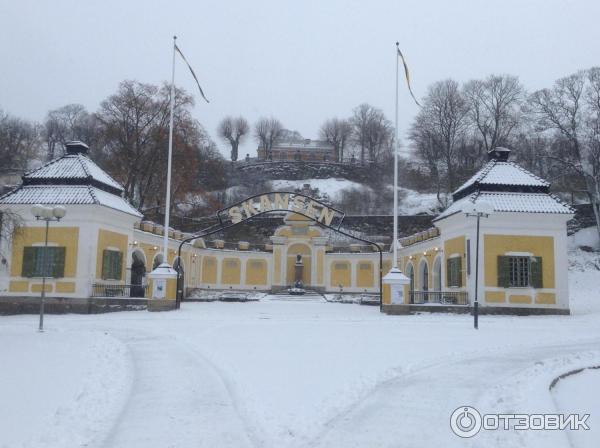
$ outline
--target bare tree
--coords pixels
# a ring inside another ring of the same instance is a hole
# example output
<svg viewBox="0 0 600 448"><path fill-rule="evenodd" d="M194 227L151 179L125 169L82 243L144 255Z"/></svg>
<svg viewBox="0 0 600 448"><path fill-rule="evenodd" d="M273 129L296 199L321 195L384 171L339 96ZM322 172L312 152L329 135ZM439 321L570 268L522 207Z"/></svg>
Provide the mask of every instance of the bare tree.
<svg viewBox="0 0 600 448"><path fill-rule="evenodd" d="M333 118L325 121L321 127L320 132L320 137L329 143L334 147L339 162L343 162L344 158L344 150L352 134L352 126L348 120L344 119Z"/></svg>
<svg viewBox="0 0 600 448"><path fill-rule="evenodd" d="M463 145L468 125L467 115L468 107L456 81L450 79L443 81L437 82L430 86L422 107L411 128L409 136L419 156L427 165L431 174L439 181L438 198L442 206L446 206L447 198L441 196L443 192L448 193L452 192L456 186L457 176L458 152Z"/></svg>
<svg viewBox="0 0 600 448"><path fill-rule="evenodd" d="M462 89L469 108L469 118L477 134L483 142L486 152L498 146L508 145L510 137L519 123L524 90L517 77L508 75L492 75L484 80L474 80L467 83Z"/></svg>
<svg viewBox="0 0 600 448"><path fill-rule="evenodd" d="M27 169L29 161L33 158L38 155L39 146L38 129L36 125L20 118L7 114L0 110L0 167L7 169L12 169L23 170Z"/></svg>
<svg viewBox="0 0 600 448"><path fill-rule="evenodd" d="M85 142L92 147L95 147L97 142L97 127L95 119L93 115L87 112L84 106L80 104L70 104L48 112L44 125L44 138L46 143L47 155L48 159L50 160L60 155L58 149L64 146L66 142L74 140L80 140Z"/></svg>
<svg viewBox="0 0 600 448"><path fill-rule="evenodd" d="M553 133L565 143L547 156L568 171L581 177L585 182L587 193L595 215L597 229L600 236L600 68L596 67L585 71L581 71L566 77L557 80L551 89L545 89L535 92L530 98L530 106L538 118L537 122L541 129L555 132Z"/></svg>
<svg viewBox="0 0 600 448"><path fill-rule="evenodd" d="M360 148L360 159L363 164L365 160L365 154L368 154L371 161L377 162L382 152L390 146L393 138L393 128L390 122L386 118L382 111L368 104L364 103L354 109L353 116L350 120L353 130L353 136L355 144Z"/></svg>
<svg viewBox="0 0 600 448"><path fill-rule="evenodd" d="M100 127L105 164L106 169L124 185L126 194L140 209L149 206L160 206L164 199L169 125L169 110L170 88L166 85L161 88L157 86L133 81L125 81L120 84L118 91L102 102L97 117ZM172 193L174 199L184 197L197 187L200 152L203 146L212 143L201 125L191 117L190 110L193 104L193 98L182 90L177 88L175 98L173 148L173 173Z"/></svg>
<svg viewBox="0 0 600 448"><path fill-rule="evenodd" d="M279 120L272 118L262 118L255 124L254 131L255 137L258 142L264 149L266 159L272 159L272 148L273 146L281 136L283 130L283 126Z"/></svg>
<svg viewBox="0 0 600 448"><path fill-rule="evenodd" d="M231 161L237 161L239 152L239 144L242 142L249 131L249 126L247 120L241 116L236 118L227 115L220 123L217 130L218 136L224 140L228 141L231 147Z"/></svg>

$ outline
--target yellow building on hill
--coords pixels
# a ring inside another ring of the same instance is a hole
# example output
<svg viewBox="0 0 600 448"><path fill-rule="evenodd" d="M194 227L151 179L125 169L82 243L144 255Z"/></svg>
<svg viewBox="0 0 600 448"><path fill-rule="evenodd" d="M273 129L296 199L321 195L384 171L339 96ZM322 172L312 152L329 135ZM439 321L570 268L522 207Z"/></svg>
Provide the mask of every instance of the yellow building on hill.
<svg viewBox="0 0 600 448"><path fill-rule="evenodd" d="M67 144L67 154L25 175L21 186L0 198L0 207L5 216L19 216L18 220L3 219L2 233L8 237L0 251L0 297L17 303L38 298L42 285L44 224L33 217L31 207L36 204L65 206L67 217L50 226L47 255L51 267L46 285L47 296L67 304L92 298L148 298L147 274L165 260L181 272L180 288L184 295L194 290L280 291L292 286L300 275L304 288L320 292L365 294L375 296L380 292L380 272L387 273L391 266L391 253L386 250L380 263L379 253L373 246L362 244L336 245L329 232L314 221L294 213L291 201L290 210L268 240L260 244L235 241L193 239L182 247L181 258L177 253L181 241L193 236L169 229L169 253L162 253L163 226L142 220L142 215L123 198L123 188L87 156L87 146L79 142ZM467 312L474 300L475 221L462 213L465 204L485 200L493 203L494 213L481 221L479 297L483 312L568 312L566 241L566 223L572 216L572 210L548 193L549 184L507 160L508 151L498 150L491 154L491 162L454 193L454 203L435 220L433 229L402 239L399 254L399 266L412 280L405 292L403 304L391 303L388 289L383 290L383 311L390 313L425 308L431 310L451 308Z"/></svg>

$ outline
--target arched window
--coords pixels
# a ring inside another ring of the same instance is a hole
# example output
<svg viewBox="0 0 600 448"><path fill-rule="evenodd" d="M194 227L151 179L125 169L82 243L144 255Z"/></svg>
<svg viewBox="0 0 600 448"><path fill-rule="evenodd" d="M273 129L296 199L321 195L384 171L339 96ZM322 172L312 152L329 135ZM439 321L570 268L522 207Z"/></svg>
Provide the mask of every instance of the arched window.
<svg viewBox="0 0 600 448"><path fill-rule="evenodd" d="M426 261L422 259L420 266L420 274L421 290L424 291L428 291L429 287L429 278L428 265Z"/></svg>

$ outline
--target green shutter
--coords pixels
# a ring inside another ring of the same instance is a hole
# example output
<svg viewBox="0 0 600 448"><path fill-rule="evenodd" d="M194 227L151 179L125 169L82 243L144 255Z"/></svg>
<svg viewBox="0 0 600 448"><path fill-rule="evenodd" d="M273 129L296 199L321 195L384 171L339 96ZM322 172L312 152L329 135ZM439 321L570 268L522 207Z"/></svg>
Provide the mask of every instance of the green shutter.
<svg viewBox="0 0 600 448"><path fill-rule="evenodd" d="M462 287L462 257L457 257L455 262L456 266L456 286L458 287Z"/></svg>
<svg viewBox="0 0 600 448"><path fill-rule="evenodd" d="M543 276L542 261L542 257L531 257L530 264L531 274L531 285L535 288L543 288Z"/></svg>
<svg viewBox="0 0 600 448"><path fill-rule="evenodd" d="M36 247L24 247L23 253L22 268L21 277L33 277L36 253Z"/></svg>
<svg viewBox="0 0 600 448"><path fill-rule="evenodd" d="M446 260L446 286L449 287L452 285L452 266L451 259L450 258Z"/></svg>
<svg viewBox="0 0 600 448"><path fill-rule="evenodd" d="M49 258L52 264L49 264L49 268L50 276L56 278L60 278L64 277L65 257L66 247L51 247L49 253Z"/></svg>
<svg viewBox="0 0 600 448"><path fill-rule="evenodd" d="M110 251L106 250L103 250L102 263L102 270L101 275L102 279L107 279L109 275L110 269Z"/></svg>
<svg viewBox="0 0 600 448"><path fill-rule="evenodd" d="M509 262L509 257L505 256L497 256L497 271L498 287L502 287L507 288L509 287L509 269L510 271Z"/></svg>
<svg viewBox="0 0 600 448"><path fill-rule="evenodd" d="M121 280L122 276L122 253L120 252L114 252L115 265L114 278L114 279L119 280Z"/></svg>

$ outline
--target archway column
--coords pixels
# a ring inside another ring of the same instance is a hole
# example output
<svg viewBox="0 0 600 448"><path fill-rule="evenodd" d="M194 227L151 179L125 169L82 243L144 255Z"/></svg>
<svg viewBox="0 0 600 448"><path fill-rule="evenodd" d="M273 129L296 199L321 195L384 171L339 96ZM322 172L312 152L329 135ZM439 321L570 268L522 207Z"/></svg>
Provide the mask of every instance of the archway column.
<svg viewBox="0 0 600 448"><path fill-rule="evenodd" d="M311 279L315 288L321 289L325 289L325 255L328 238L326 237L312 237L313 253L313 258L311 266Z"/></svg>
<svg viewBox="0 0 600 448"><path fill-rule="evenodd" d="M273 236L271 238L273 246L273 254L272 261L273 259L272 276L272 286L275 291L284 287L285 287L286 279L286 267L285 263L287 256L286 244L287 242L287 237Z"/></svg>

